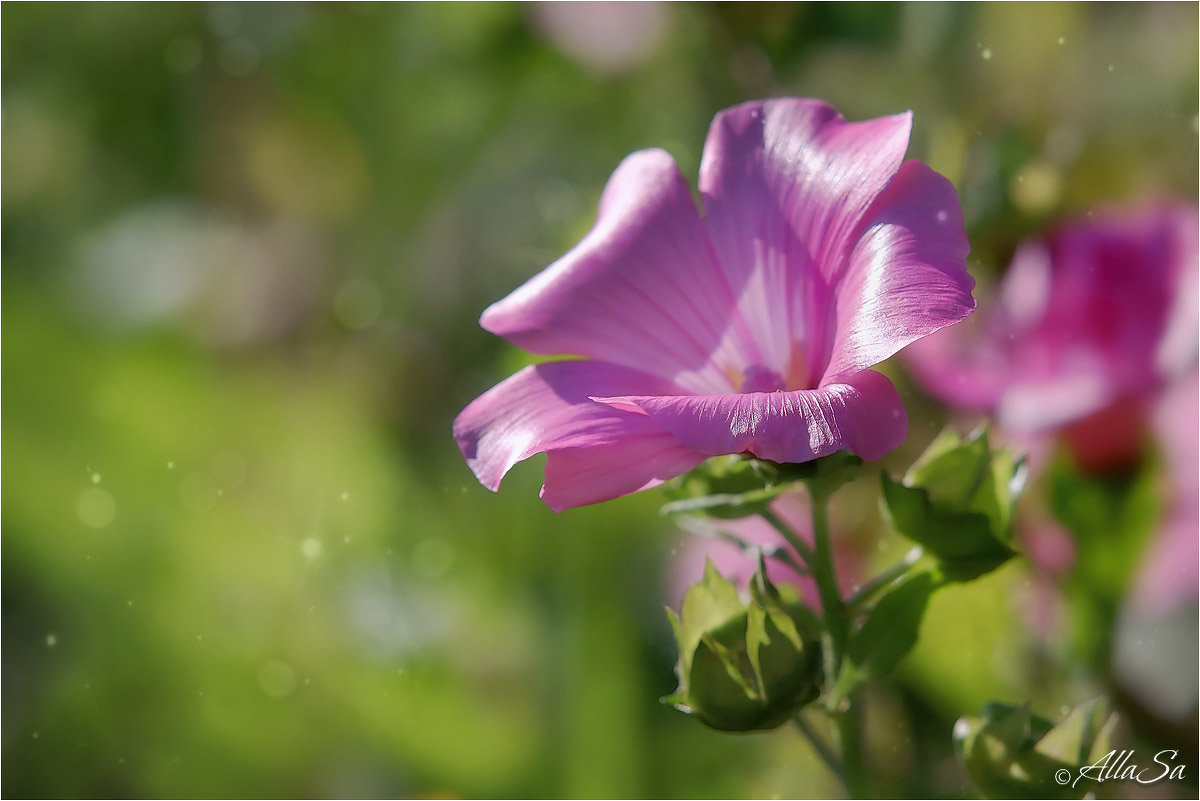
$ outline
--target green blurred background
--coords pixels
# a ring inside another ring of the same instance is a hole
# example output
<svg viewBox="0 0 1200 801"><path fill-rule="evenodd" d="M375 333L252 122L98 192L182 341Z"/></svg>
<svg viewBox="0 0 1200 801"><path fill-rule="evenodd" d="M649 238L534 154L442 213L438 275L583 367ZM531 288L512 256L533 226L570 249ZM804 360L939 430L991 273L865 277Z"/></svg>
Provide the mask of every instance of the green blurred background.
<svg viewBox="0 0 1200 801"><path fill-rule="evenodd" d="M818 796L838 791L794 731L739 738L713 733L656 702L674 687L672 642L661 609L675 534L654 492L555 516L537 500L542 460L517 467L496 496L476 484L449 436L453 415L525 358L476 326L479 311L561 254L589 228L607 175L632 149L663 146L695 177L707 126L716 110L766 94L823 97L851 120L914 110L911 156L925 159L959 187L980 279L997 274L1019 240L1061 215L1155 194L1195 198L1197 179L1197 6L1193 4L950 5L74 4L8 4L2 8L3 164L3 795L104 797L545 796ZM918 649L871 700L873 754L895 794L969 795L948 747L952 722L994 698L1033 701L1043 715L1109 690L1106 660L1072 638L1037 637L1026 606L1037 577L1017 563L934 603ZM1132 701L1132 738L1194 749L1194 713L1140 720ZM910 391L911 441L883 465L899 472L940 427L943 412ZM1121 595L1120 574L1099 594Z"/></svg>

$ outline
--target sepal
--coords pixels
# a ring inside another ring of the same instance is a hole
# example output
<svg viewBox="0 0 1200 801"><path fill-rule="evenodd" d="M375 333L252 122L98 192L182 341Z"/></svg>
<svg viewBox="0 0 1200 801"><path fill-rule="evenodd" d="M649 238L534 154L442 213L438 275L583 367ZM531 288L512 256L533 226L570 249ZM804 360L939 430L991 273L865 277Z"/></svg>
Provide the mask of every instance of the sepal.
<svg viewBox="0 0 1200 801"><path fill-rule="evenodd" d="M821 683L821 654L815 631L816 616L801 604L790 587L776 588L767 578L762 560L751 584L749 602L741 600L736 587L707 563L704 578L685 592L679 616L667 609L679 649L677 692L662 700L696 717L711 728L726 731L750 731L776 728L793 717L801 708L818 697Z"/></svg>
<svg viewBox="0 0 1200 801"><path fill-rule="evenodd" d="M863 460L848 451L840 451L825 457L799 464L781 463L738 455L711 458L696 469L668 484L666 489L673 500L662 507L663 514L686 513L702 513L715 518L734 519L763 513L774 498L800 482L806 483L814 496L826 497L840 486L856 477Z"/></svg>

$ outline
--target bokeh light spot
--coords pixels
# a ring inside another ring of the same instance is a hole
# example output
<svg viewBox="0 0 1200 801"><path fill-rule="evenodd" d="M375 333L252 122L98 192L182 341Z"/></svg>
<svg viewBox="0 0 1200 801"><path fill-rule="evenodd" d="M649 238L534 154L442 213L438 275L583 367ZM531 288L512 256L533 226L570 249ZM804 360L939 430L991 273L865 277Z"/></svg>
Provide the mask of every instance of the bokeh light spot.
<svg viewBox="0 0 1200 801"><path fill-rule="evenodd" d="M98 529L106 527L113 521L116 511L116 504L111 494L104 490L94 486L84 489L79 495L76 502L76 513L80 521L89 528Z"/></svg>

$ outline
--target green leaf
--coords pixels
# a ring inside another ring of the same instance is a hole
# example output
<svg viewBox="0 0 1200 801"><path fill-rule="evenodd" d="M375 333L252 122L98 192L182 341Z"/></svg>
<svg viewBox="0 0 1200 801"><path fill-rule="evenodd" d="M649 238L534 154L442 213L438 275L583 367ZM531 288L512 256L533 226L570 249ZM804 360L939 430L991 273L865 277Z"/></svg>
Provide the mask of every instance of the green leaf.
<svg viewBox="0 0 1200 801"><path fill-rule="evenodd" d="M772 499L787 489L787 485L781 485L776 487L766 488L740 493L719 493L679 499L665 504L661 510L662 514L704 513L709 516L724 519L734 519L762 513Z"/></svg>
<svg viewBox="0 0 1200 801"><path fill-rule="evenodd" d="M995 536L988 518L978 512L958 511L934 504L926 489L906 486L896 482L885 474L881 476L885 509L893 527L900 534L922 546L926 552L938 559L947 578L959 581L970 580L993 570L1015 555L1015 551Z"/></svg>
<svg viewBox="0 0 1200 801"><path fill-rule="evenodd" d="M930 597L938 585L929 573L920 573L902 582L885 593L875 605L862 627L852 635L848 652L849 658L864 676L881 677L891 671L904 655L908 653L917 642L920 626Z"/></svg>

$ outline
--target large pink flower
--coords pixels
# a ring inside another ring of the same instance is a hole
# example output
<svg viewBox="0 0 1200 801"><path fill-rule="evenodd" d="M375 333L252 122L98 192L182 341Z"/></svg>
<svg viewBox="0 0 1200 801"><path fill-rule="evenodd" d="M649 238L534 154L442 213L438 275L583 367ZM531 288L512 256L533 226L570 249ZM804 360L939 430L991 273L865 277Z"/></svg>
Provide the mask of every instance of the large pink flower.
<svg viewBox="0 0 1200 801"><path fill-rule="evenodd" d="M585 357L525 367L472 402L455 420L454 435L470 467L484 485L494 490L512 465L540 451L548 454L542 499L555 510L602 501L642 489L688 471L710 456L745 452L777 462L805 462L845 448L874 460L902 443L908 422L898 392L884 376L869 369L913 341L966 317L975 306L964 261L968 250L957 197L950 183L918 161L903 161L911 125L910 113L850 124L818 100L779 99L746 103L717 114L706 141L700 177L703 216L673 159L660 149L635 152L620 164L604 190L595 227L567 254L482 314L481 326L532 352Z"/></svg>

